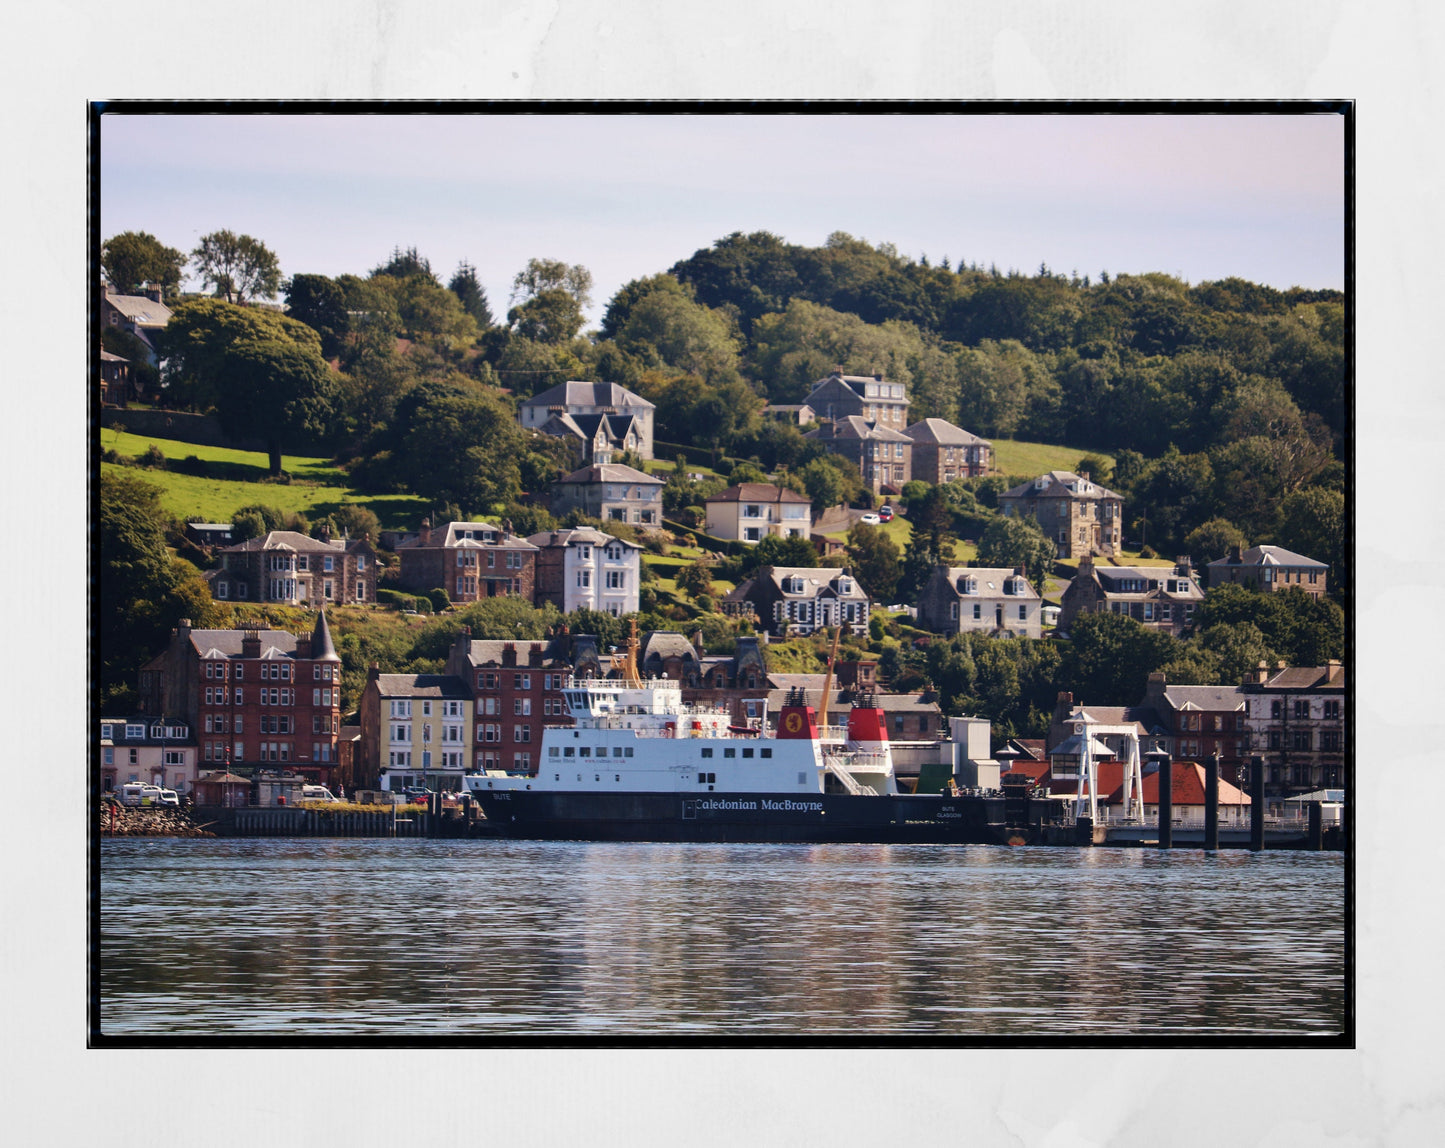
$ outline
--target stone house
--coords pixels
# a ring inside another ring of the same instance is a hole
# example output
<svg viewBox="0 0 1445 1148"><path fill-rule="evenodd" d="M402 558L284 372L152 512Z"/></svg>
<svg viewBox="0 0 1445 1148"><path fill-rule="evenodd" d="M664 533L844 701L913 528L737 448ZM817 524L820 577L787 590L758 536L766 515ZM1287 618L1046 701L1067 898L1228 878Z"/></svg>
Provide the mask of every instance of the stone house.
<svg viewBox="0 0 1445 1148"><path fill-rule="evenodd" d="M536 547L536 576L534 604L550 601L567 614L583 608L618 616L638 611L641 580L641 546L589 528L545 531L530 536L527 541Z"/></svg>
<svg viewBox="0 0 1445 1148"><path fill-rule="evenodd" d="M724 613L755 616L759 626L774 637L785 638L792 634L805 635L825 626L846 625L853 634L866 634L869 620L870 601L848 569L773 567L761 567L720 601Z"/></svg>
<svg viewBox="0 0 1445 1148"><path fill-rule="evenodd" d="M163 302L163 288L147 286L140 295L126 295L115 292L109 284L101 284L100 317L101 327L112 327L125 330L137 336L147 347L150 366L158 365L158 335L167 325L173 313Z"/></svg>
<svg viewBox="0 0 1445 1148"><path fill-rule="evenodd" d="M764 407L762 413L763 417L801 427L813 423L816 419L816 413L812 407L807 404L771 404Z"/></svg>
<svg viewBox="0 0 1445 1148"><path fill-rule="evenodd" d="M330 604L357 604L375 602L377 567L375 551L364 538L352 541L315 539L298 532L281 530L218 551L221 567L205 573L215 600L266 602L317 608Z"/></svg>
<svg viewBox="0 0 1445 1148"><path fill-rule="evenodd" d="M1246 717L1249 753L1264 758L1267 796L1281 799L1325 787L1347 787L1346 752L1346 673L1343 664L1333 660L1321 667L1288 667L1281 663L1272 669L1261 664L1241 687L1248 706Z"/></svg>
<svg viewBox="0 0 1445 1148"><path fill-rule="evenodd" d="M914 440L900 431L884 425L867 422L862 416L848 414L806 433L804 437L815 440L831 451L842 455L858 466L865 483L875 492L897 496L912 476L912 455Z"/></svg>
<svg viewBox="0 0 1445 1148"><path fill-rule="evenodd" d="M453 521L435 530L424 520L419 533L396 544L401 586L417 594L441 587L452 602L473 602L492 597L515 595L534 601L538 548L529 541L511 533L502 525L481 521Z"/></svg>
<svg viewBox="0 0 1445 1148"><path fill-rule="evenodd" d="M1168 684L1164 673L1157 672L1149 674L1145 697L1140 705L1153 711L1157 724L1165 730L1164 748L1175 757L1202 762L1212 754L1218 758L1221 778L1229 778L1237 784L1247 784L1247 701L1242 686Z"/></svg>
<svg viewBox="0 0 1445 1148"><path fill-rule="evenodd" d="M942 419L928 418L905 428L903 433L913 440L911 460L912 478L935 484L988 474L992 468L992 443Z"/></svg>
<svg viewBox="0 0 1445 1148"><path fill-rule="evenodd" d="M1276 593L1295 586L1316 599L1325 594L1329 565L1276 546L1260 545L1241 552L1239 547L1233 547L1227 557L1208 563L1207 570L1209 588L1229 583L1239 583L1261 592Z"/></svg>
<svg viewBox="0 0 1445 1148"><path fill-rule="evenodd" d="M818 419L835 422L855 415L865 421L900 433L907 424L908 401L904 385L887 381L882 374L867 376L845 375L840 369L815 382L805 402Z"/></svg>
<svg viewBox="0 0 1445 1148"><path fill-rule="evenodd" d="M1079 560L1077 573L1061 597L1060 628L1066 630L1081 613L1110 612L1132 617L1146 627L1161 630L1178 637L1192 630L1197 609L1205 597L1197 578L1186 558L1180 558L1173 567L1133 567L1096 565L1092 557L1086 555Z"/></svg>
<svg viewBox="0 0 1445 1148"><path fill-rule="evenodd" d="M1042 638L1042 599L1027 579L1023 568L983 568L938 566L917 598L918 620L921 626L937 633L983 632L1008 637Z"/></svg>
<svg viewBox="0 0 1445 1148"><path fill-rule="evenodd" d="M165 651L141 667L138 689L145 710L182 715L196 733L200 766L216 768L248 763L295 770L309 781L326 784L335 765L341 706L341 662L331 639L325 613L320 611L310 636L272 630L193 630L188 619L182 619Z"/></svg>
<svg viewBox="0 0 1445 1148"><path fill-rule="evenodd" d="M791 490L764 483L741 483L706 499L706 532L716 538L754 543L769 535L808 538L811 519L811 505L808 497Z"/></svg>
<svg viewBox="0 0 1445 1148"><path fill-rule="evenodd" d="M663 481L622 464L611 463L588 466L568 474L553 484L550 509L559 519L575 509L588 516L605 521L617 521L645 527L661 526Z"/></svg>
<svg viewBox="0 0 1445 1148"><path fill-rule="evenodd" d="M133 396L131 384L131 365L130 360L102 349L100 353L100 399L102 404L124 407Z"/></svg>
<svg viewBox="0 0 1445 1148"><path fill-rule="evenodd" d="M613 454L624 449L631 450L644 459L652 460L655 405L616 383L585 381L566 381L519 403L518 416L523 428L571 439L579 445L586 462L611 463ZM600 444L607 457L593 457Z"/></svg>
<svg viewBox="0 0 1445 1148"><path fill-rule="evenodd" d="M1077 559L1086 555L1117 556L1122 550L1122 496L1092 482L1088 473L1053 471L1015 487L999 496L1000 511L1006 516L1035 517L1046 536L1055 541L1061 559Z"/></svg>

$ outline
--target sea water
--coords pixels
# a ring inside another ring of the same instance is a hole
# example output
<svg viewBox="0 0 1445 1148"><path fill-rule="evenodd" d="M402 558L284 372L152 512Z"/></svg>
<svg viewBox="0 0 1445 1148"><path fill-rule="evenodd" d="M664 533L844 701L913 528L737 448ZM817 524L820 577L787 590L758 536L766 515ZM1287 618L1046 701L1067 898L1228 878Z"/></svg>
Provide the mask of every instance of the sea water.
<svg viewBox="0 0 1445 1148"><path fill-rule="evenodd" d="M99 936L91 951L99 989L99 1031L106 1036L321 1037L505 1041L510 1035L567 1039L806 1036L836 1041L884 1038L1164 1037L1186 1044L1212 1036L1307 1041L1340 1033L1346 1024L1344 862L1339 853L861 845L695 845L325 839L119 839L100 842Z"/></svg>

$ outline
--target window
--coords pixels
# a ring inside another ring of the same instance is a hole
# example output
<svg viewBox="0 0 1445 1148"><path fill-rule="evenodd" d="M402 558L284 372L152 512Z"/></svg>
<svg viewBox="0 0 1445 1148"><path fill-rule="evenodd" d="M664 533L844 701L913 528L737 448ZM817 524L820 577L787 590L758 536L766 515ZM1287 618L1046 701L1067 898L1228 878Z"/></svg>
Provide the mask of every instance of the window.
<svg viewBox="0 0 1445 1148"><path fill-rule="evenodd" d="M1337 700L1326 700L1323 704L1323 715L1326 720L1338 720L1341 715L1341 702Z"/></svg>
<svg viewBox="0 0 1445 1148"><path fill-rule="evenodd" d="M610 589L624 589L626 576L624 571L617 570L607 571L607 587Z"/></svg>
<svg viewBox="0 0 1445 1148"><path fill-rule="evenodd" d="M579 588L590 588L590 570L581 569L576 572L576 586Z"/></svg>
<svg viewBox="0 0 1445 1148"><path fill-rule="evenodd" d="M723 754L724 758L736 758L736 748L728 747L724 749Z"/></svg>
<svg viewBox="0 0 1445 1148"><path fill-rule="evenodd" d="M530 711L531 698L514 698L514 716L530 716Z"/></svg>
<svg viewBox="0 0 1445 1148"><path fill-rule="evenodd" d="M761 758L768 759L772 757L772 748L762 748L760 752Z"/></svg>
<svg viewBox="0 0 1445 1148"><path fill-rule="evenodd" d="M700 754L702 758L712 758L714 755L714 749L710 748L701 748Z"/></svg>
<svg viewBox="0 0 1445 1148"><path fill-rule="evenodd" d="M1018 607L1018 618L1021 622L1027 619L1027 609L1026 605L1020 604Z"/></svg>
<svg viewBox="0 0 1445 1148"><path fill-rule="evenodd" d="M358 554L356 558L356 569L359 573L365 571L367 563L367 557L363 554Z"/></svg>
<svg viewBox="0 0 1445 1148"><path fill-rule="evenodd" d="M1329 730L1321 732L1321 749L1325 751L1334 752L1340 751L1341 747L1341 735L1339 731Z"/></svg>
<svg viewBox="0 0 1445 1148"><path fill-rule="evenodd" d="M1296 750L1307 751L1312 748L1312 739L1310 730L1296 730L1292 732L1292 748Z"/></svg>
<svg viewBox="0 0 1445 1148"><path fill-rule="evenodd" d="M333 572L334 566L334 556L323 556L323 570L328 573Z"/></svg>
<svg viewBox="0 0 1445 1148"><path fill-rule="evenodd" d="M981 603L974 603L973 608L973 620L981 620L982 616L982 608Z"/></svg>
<svg viewBox="0 0 1445 1148"><path fill-rule="evenodd" d="M1310 704L1308 700L1295 700L1293 708L1293 716L1297 719L1304 720L1310 718Z"/></svg>
<svg viewBox="0 0 1445 1148"><path fill-rule="evenodd" d="M532 727L529 725L514 725L514 741L521 743L530 742Z"/></svg>
<svg viewBox="0 0 1445 1148"><path fill-rule="evenodd" d="M1270 715L1272 719L1281 719L1283 716L1283 703L1279 700L1272 700L1270 704Z"/></svg>
<svg viewBox="0 0 1445 1148"><path fill-rule="evenodd" d="M127 740L144 738L145 734L145 728L143 724L127 724L125 728L125 736Z"/></svg>

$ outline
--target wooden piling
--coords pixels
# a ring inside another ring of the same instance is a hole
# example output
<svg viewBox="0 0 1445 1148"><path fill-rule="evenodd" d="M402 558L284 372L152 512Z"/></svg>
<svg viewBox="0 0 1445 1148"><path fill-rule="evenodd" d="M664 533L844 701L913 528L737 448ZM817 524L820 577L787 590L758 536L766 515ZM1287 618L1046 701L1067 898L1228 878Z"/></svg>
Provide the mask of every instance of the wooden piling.
<svg viewBox="0 0 1445 1148"><path fill-rule="evenodd" d="M1172 759L1169 753L1157 749L1146 754L1147 760L1157 763L1158 791L1158 848L1162 850L1172 848Z"/></svg>
<svg viewBox="0 0 1445 1148"><path fill-rule="evenodd" d="M1208 755L1205 761L1205 812L1204 847L1206 851L1217 851L1219 847L1218 813L1219 809L1219 788L1218 759L1217 755Z"/></svg>
<svg viewBox="0 0 1445 1148"><path fill-rule="evenodd" d="M1094 824L1093 819L1086 816L1078 817L1075 823L1075 846L1092 847L1094 843L1094 836L1093 832Z"/></svg>
<svg viewBox="0 0 1445 1148"><path fill-rule="evenodd" d="M1264 785L1264 762L1262 756L1254 755L1250 761L1251 829L1250 836L1250 850L1258 852L1264 850L1264 828L1265 808Z"/></svg>
<svg viewBox="0 0 1445 1148"><path fill-rule="evenodd" d="M1308 848L1312 851L1321 851L1323 847L1323 828L1322 805L1319 801L1309 802L1308 825Z"/></svg>

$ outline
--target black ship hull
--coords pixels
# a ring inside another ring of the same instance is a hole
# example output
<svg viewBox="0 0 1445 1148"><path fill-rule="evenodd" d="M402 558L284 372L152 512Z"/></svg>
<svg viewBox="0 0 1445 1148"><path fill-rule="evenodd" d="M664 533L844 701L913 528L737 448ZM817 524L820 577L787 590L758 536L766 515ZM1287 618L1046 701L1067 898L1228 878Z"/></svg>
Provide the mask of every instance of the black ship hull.
<svg viewBox="0 0 1445 1148"><path fill-rule="evenodd" d="M750 843L1031 844L1040 841L1048 802L1030 802L1026 809L1001 797L918 795L874 796L831 794L789 796L761 793L687 795L672 793L598 794L513 790L475 793L491 833L506 837L553 840Z"/></svg>

